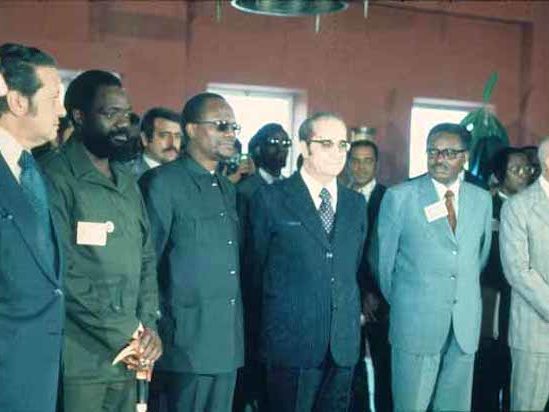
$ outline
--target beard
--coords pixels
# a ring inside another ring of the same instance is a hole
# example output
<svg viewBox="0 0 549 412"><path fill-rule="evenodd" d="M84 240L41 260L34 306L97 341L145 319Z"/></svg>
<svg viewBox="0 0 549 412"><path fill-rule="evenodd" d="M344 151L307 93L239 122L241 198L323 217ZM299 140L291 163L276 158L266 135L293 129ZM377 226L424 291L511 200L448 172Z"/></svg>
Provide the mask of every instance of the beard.
<svg viewBox="0 0 549 412"><path fill-rule="evenodd" d="M126 147L131 140L130 137L129 130L125 128L114 130L105 134L96 133L92 135L91 133L83 133L82 136L84 145L92 154L101 159L109 158L115 160L119 157L123 157L126 152Z"/></svg>

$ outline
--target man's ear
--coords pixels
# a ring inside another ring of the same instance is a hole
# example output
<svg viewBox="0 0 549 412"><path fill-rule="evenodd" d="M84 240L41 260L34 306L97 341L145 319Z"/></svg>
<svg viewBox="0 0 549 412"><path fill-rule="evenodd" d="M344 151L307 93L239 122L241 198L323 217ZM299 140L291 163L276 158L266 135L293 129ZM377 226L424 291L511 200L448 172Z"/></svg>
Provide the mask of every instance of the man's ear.
<svg viewBox="0 0 549 412"><path fill-rule="evenodd" d="M77 109L73 109L71 113L72 114L72 118L75 124L75 126L82 126L84 121L84 114L81 110Z"/></svg>
<svg viewBox="0 0 549 412"><path fill-rule="evenodd" d="M6 96L7 103L10 111L17 117L22 117L28 114L30 107L30 98L21 94L19 91L13 90L9 90Z"/></svg>
<svg viewBox="0 0 549 412"><path fill-rule="evenodd" d="M300 140L299 142L300 152L302 155L304 159L308 158L310 154L310 149L309 144L308 142L304 140Z"/></svg>
<svg viewBox="0 0 549 412"><path fill-rule="evenodd" d="M196 124L191 123L187 123L185 126L185 133L188 137L188 141L187 143L194 139L195 132L196 128Z"/></svg>
<svg viewBox="0 0 549 412"><path fill-rule="evenodd" d="M149 142L149 141L144 132L140 132L140 136L143 147L147 147Z"/></svg>

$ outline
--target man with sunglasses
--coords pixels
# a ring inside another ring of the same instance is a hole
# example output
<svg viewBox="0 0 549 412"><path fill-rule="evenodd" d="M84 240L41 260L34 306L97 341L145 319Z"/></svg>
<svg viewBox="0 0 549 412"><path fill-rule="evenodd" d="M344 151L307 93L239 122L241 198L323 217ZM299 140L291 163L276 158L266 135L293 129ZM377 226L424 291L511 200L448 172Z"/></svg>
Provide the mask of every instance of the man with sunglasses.
<svg viewBox="0 0 549 412"><path fill-rule="evenodd" d="M511 367L511 361L507 338L509 326L510 287L504 276L500 258L499 237L500 214L503 203L526 188L534 171L529 162L527 155L519 148L507 147L497 151L492 160L492 171L498 183L495 192L492 197L493 206L492 243L488 263L480 278L483 308L482 312L481 337L475 363L473 390L473 410L479 412L490 411L509 410L509 394Z"/></svg>
<svg viewBox="0 0 549 412"><path fill-rule="evenodd" d="M156 366L149 406L151 412L160 411L161 398L166 398L167 410L171 412L206 411L231 411L237 369L243 365L243 312L240 290L239 243L239 224L236 209L236 193L234 185L216 170L218 163L231 157L234 152L235 140L240 127L236 122L233 110L222 96L210 93L201 93L191 98L182 110L182 126L185 143L185 156L150 170L139 179L151 222L158 260L161 316L158 328L164 343L164 355Z"/></svg>
<svg viewBox="0 0 549 412"><path fill-rule="evenodd" d="M292 144L290 137L280 124L270 123L261 127L251 139L248 146L248 151L257 169L256 173L250 175L237 184L237 205L240 221L242 222L244 235L242 251L242 287L244 307L246 339L246 367L239 371L235 401L235 411L244 411L246 404L257 405L258 409L263 409L266 401L264 391L264 386L262 368L257 355L257 345L259 336L259 316L260 300L258 295L253 293L248 284L250 278L253 274L252 261L249 251L246 232L249 228L248 221L248 211L250 200L261 186L271 184L282 179L281 170L285 167L289 150Z"/></svg>
<svg viewBox="0 0 549 412"><path fill-rule="evenodd" d="M347 411L354 367L358 360L360 337L360 295L357 276L367 229L366 205L363 196L337 182L337 176L344 167L349 146L346 126L340 118L330 113L318 113L305 120L299 130L300 144L304 159L303 167L288 179L261 187L252 199L250 207L251 241L254 272L253 280L253 293L260 295L261 307L256 309L261 313L260 355L266 366L267 396L270 410L278 412L295 411Z"/></svg>
<svg viewBox="0 0 549 412"><path fill-rule="evenodd" d="M383 198L370 252L370 262L382 292L390 306L390 328L389 337L392 349L392 388L395 411L424 411L431 407L436 410L468 411L471 407L471 393L474 356L479 341L481 310L479 276L490 252L492 207L490 193L458 178L468 156L469 133L463 127L455 124L443 123L432 128L427 139L428 173L424 175L388 189Z"/></svg>
<svg viewBox="0 0 549 412"><path fill-rule="evenodd" d="M511 400L510 411L540 411L547 407L549 399L549 220L549 137L545 137L539 142L538 157L542 171L537 181L505 202L501 211L500 242L500 250L502 265L505 276L511 287L510 319L508 341L511 351L512 367L510 396Z"/></svg>

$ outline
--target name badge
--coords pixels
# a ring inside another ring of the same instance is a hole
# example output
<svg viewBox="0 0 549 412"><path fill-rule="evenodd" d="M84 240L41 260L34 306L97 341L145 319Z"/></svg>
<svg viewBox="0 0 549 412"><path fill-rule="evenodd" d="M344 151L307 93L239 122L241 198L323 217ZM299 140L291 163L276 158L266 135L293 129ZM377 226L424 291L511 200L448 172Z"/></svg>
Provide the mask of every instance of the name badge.
<svg viewBox="0 0 549 412"><path fill-rule="evenodd" d="M430 223L441 218L444 218L448 216L448 211L444 201L440 201L432 204L424 208L424 212L426 216L428 222Z"/></svg>
<svg viewBox="0 0 549 412"><path fill-rule="evenodd" d="M76 242L78 245L101 246L106 246L107 242L107 234L114 232L114 225L112 221L102 222L93 222L77 221L77 231Z"/></svg>

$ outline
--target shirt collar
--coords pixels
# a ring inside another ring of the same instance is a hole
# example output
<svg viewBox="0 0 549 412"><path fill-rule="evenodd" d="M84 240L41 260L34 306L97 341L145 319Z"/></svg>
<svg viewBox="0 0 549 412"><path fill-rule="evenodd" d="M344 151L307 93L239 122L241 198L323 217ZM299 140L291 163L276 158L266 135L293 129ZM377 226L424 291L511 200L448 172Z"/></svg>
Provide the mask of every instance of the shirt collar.
<svg viewBox="0 0 549 412"><path fill-rule="evenodd" d="M337 179L334 177L328 184L324 185L317 181L309 174L307 172L303 166L300 171L301 176L306 185L313 200L313 201L318 209L321 201L320 197L320 193L323 188L327 189L331 196L331 200L334 210L336 209L337 199Z"/></svg>
<svg viewBox="0 0 549 412"><path fill-rule="evenodd" d="M538 178L540 185L544 191L547 197L549 198L549 181L547 181L543 175L539 175L541 176Z"/></svg>
<svg viewBox="0 0 549 412"><path fill-rule="evenodd" d="M453 183L449 186L447 186L439 182L432 178L431 179L435 187L435 189L437 193L440 200L443 200L446 192L450 190L451 191L452 191L454 195L454 200L455 198L456 200L459 195L459 190L461 182L461 179L458 177L454 183Z"/></svg>
<svg viewBox="0 0 549 412"><path fill-rule="evenodd" d="M4 158L10 170L17 181L19 182L20 172L21 174L21 168L18 163L22 152L26 149L15 139L11 133L4 129L0 127L0 152Z"/></svg>
<svg viewBox="0 0 549 412"><path fill-rule="evenodd" d="M161 163L150 157L147 154L143 153L143 159L145 162L151 169L157 167L161 165Z"/></svg>
<svg viewBox="0 0 549 412"><path fill-rule="evenodd" d="M271 184L279 180L279 178L274 176L268 172L264 169L263 168L259 168L258 171L259 175L268 183L266 184Z"/></svg>
<svg viewBox="0 0 549 412"><path fill-rule="evenodd" d="M376 179L374 178L367 184L358 190L361 193L365 196L368 201L377 183Z"/></svg>

